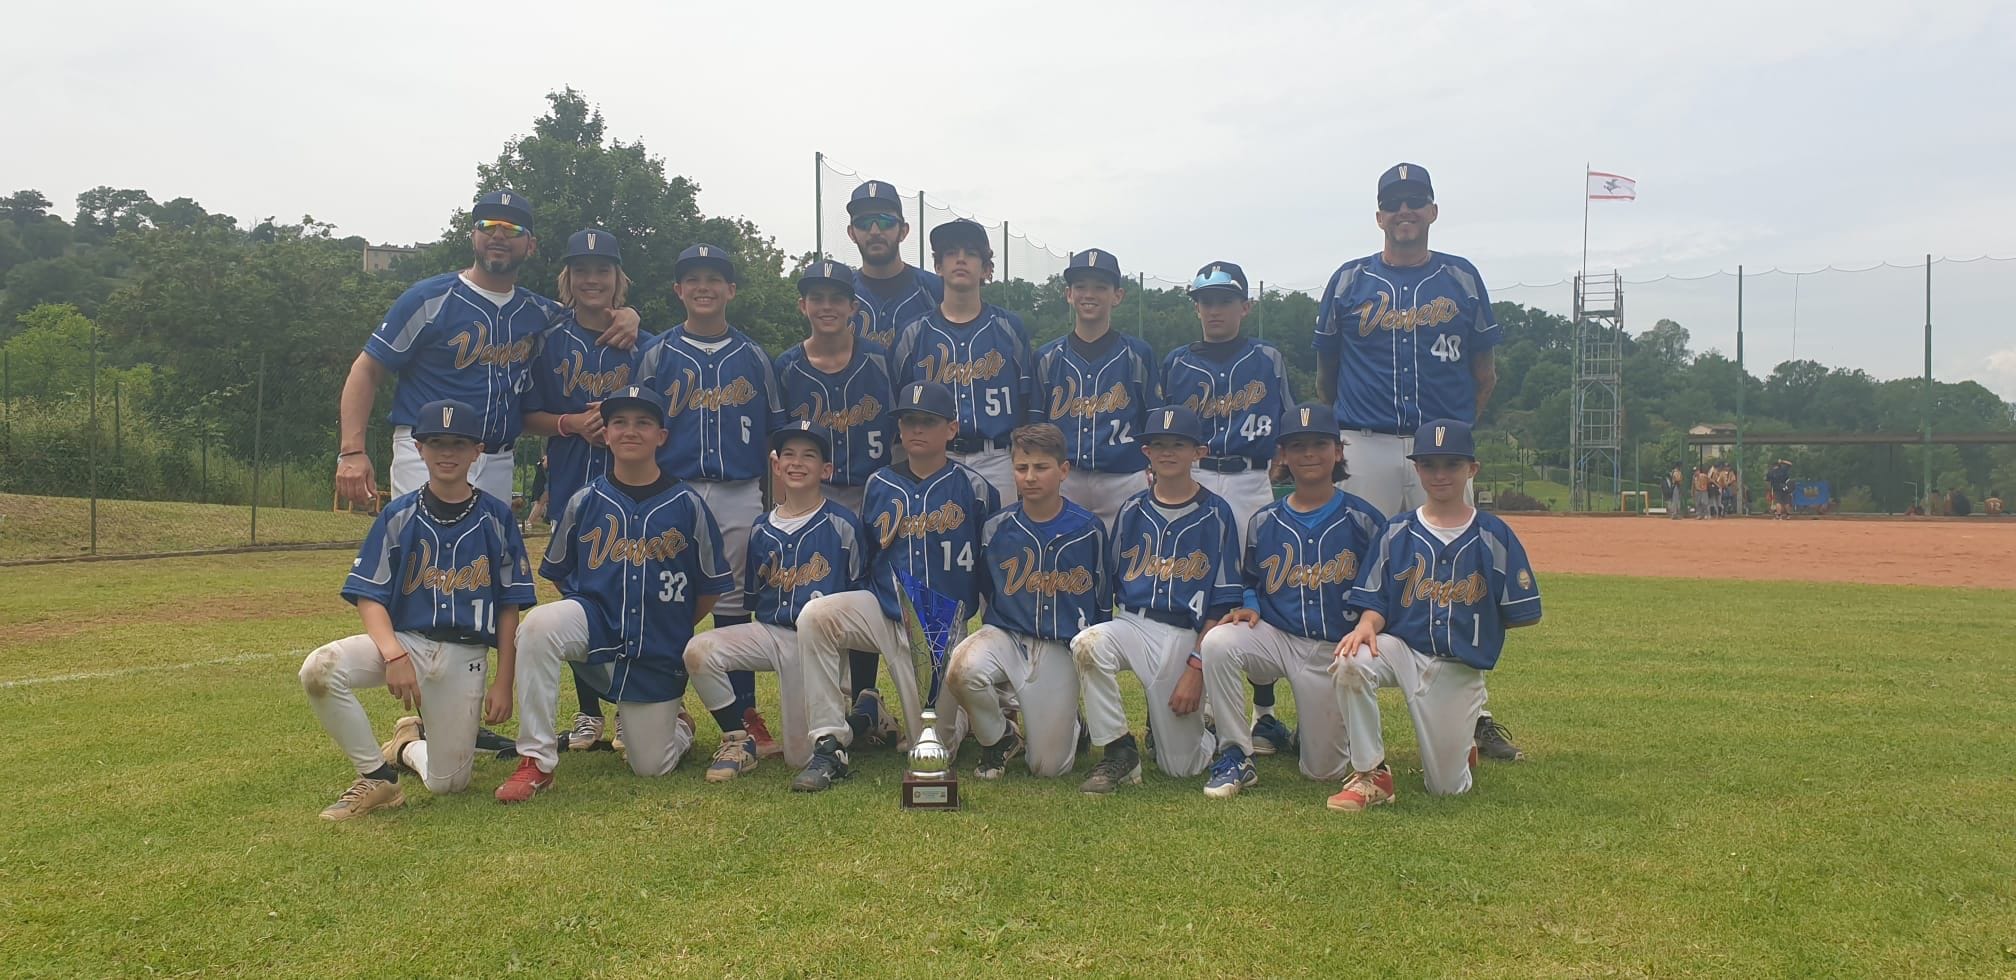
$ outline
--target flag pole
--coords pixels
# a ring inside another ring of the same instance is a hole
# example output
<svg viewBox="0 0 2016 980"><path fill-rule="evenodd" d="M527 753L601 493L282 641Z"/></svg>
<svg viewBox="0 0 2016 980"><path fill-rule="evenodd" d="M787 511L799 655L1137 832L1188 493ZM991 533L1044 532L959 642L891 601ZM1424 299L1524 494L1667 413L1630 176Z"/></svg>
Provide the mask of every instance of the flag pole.
<svg viewBox="0 0 2016 980"><path fill-rule="evenodd" d="M1588 189L1590 164L1585 163L1585 175L1583 192L1584 202L1584 219L1582 237L1582 248L1581 275L1586 279L1589 218L1589 200Z"/></svg>

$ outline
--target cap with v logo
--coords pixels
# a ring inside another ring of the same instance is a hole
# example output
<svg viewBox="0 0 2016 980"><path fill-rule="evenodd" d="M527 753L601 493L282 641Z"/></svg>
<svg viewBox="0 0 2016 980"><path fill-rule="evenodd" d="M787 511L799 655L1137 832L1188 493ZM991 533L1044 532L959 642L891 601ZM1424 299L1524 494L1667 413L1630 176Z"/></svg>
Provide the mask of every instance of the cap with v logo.
<svg viewBox="0 0 2016 980"><path fill-rule="evenodd" d="M1456 419L1429 419L1417 429L1408 459L1418 459L1433 456L1451 456L1475 460L1474 434L1471 426Z"/></svg>
<svg viewBox="0 0 2016 980"><path fill-rule="evenodd" d="M460 437L478 442L482 442L482 420L478 412L466 402L449 399L428 402L418 410L416 424L412 426L411 435L417 442L440 437Z"/></svg>
<svg viewBox="0 0 2016 980"><path fill-rule="evenodd" d="M1171 405L1157 408L1151 411L1141 435L1143 440L1156 436L1177 436L1200 444L1204 443L1203 427L1200 418L1192 409L1182 405Z"/></svg>

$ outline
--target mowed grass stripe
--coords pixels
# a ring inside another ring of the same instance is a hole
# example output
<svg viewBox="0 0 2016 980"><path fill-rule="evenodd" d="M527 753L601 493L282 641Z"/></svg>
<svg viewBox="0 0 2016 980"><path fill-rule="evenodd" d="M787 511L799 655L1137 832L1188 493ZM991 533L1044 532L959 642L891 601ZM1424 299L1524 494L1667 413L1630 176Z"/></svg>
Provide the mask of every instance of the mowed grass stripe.
<svg viewBox="0 0 2016 980"><path fill-rule="evenodd" d="M1205 801L1198 780L1159 778L1109 800L1080 797L1073 780L966 783L972 804L961 814L903 814L895 808L897 756L864 755L857 778L821 796L792 795L777 763L721 787L699 778L717 736L704 716L695 758L664 781L635 780L613 754L567 756L553 794L509 811L488 799L510 765L482 761L470 793L437 799L409 779L407 810L340 828L313 819L347 780L347 766L311 720L288 659L0 690L0 714L19 738L0 875L0 950L11 972L86 975L159 972L492 975L516 969L571 973L874 974L1331 975L1351 969L1418 974L1971 975L2008 971L2016 935L2009 731L2016 669L1994 593L1888 588L1728 585L1550 576L1548 624L1516 636L1491 694L1533 761L1484 767L1475 795L1437 800L1422 793L1408 719L1389 695L1386 728L1402 794L1397 806L1352 820L1322 810L1335 785L1302 780L1289 757L1261 760L1261 787L1232 801ZM202 659L182 642L297 649L355 628L340 604L330 617L207 624L208 634L150 648L156 663ZM398 710L375 692L366 701L383 729ZM326 570L308 587L334 599Z"/></svg>

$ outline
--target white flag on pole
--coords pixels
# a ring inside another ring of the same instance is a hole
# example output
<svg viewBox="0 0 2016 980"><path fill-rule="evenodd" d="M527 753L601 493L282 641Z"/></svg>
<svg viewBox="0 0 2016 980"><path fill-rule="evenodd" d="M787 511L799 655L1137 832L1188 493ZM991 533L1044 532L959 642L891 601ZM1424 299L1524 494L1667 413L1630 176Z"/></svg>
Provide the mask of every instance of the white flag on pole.
<svg viewBox="0 0 2016 980"><path fill-rule="evenodd" d="M1595 171L1587 171L1587 195L1590 200L1636 200L1635 179L1615 174Z"/></svg>

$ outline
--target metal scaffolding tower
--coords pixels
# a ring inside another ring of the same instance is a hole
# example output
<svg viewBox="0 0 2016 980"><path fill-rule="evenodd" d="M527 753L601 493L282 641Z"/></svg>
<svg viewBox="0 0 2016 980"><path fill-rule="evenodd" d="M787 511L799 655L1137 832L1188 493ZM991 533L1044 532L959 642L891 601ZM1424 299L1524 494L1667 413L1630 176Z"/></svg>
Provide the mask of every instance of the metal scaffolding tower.
<svg viewBox="0 0 2016 980"><path fill-rule="evenodd" d="M1621 488L1621 440L1623 435L1622 318L1622 276L1615 273L1576 276L1574 302L1575 341L1571 427L1571 509L1588 512L1606 494L1614 494Z"/></svg>

